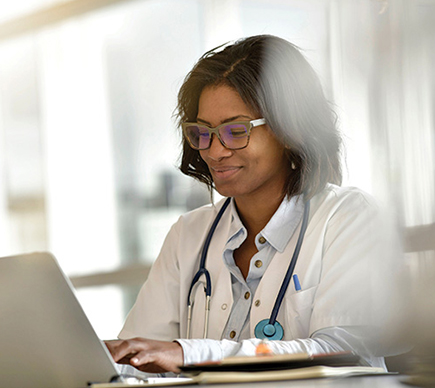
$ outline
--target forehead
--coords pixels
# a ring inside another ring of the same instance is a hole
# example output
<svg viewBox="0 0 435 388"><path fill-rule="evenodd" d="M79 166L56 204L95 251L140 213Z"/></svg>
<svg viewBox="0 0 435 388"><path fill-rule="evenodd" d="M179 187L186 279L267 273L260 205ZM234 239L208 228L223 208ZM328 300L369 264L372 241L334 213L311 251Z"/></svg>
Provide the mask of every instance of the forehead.
<svg viewBox="0 0 435 388"><path fill-rule="evenodd" d="M216 86L208 86L204 88L200 95L198 107L198 119L209 122L211 124L216 125L230 118L242 116L252 119L255 118L255 113L243 100L237 91L232 87L225 85L220 85Z"/></svg>

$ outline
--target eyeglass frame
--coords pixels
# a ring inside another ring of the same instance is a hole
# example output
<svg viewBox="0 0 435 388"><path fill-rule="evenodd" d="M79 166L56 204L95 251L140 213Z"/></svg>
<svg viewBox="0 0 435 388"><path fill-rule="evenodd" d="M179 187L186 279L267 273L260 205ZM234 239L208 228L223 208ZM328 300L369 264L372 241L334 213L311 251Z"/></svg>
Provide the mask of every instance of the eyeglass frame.
<svg viewBox="0 0 435 388"><path fill-rule="evenodd" d="M258 118L260 119L234 121L223 123L213 128L201 123L195 122L187 122L181 123L182 128L184 136L191 148L195 150L201 151L209 149L211 147L212 139L212 134L216 135L223 147L232 150L238 150L246 148L249 144L251 130L255 127L267 124L265 118ZM220 136L219 131L220 128L226 126L235 124L243 124L247 129L247 143L243 147L235 148L231 148L224 144ZM209 144L207 148L202 148L200 149L192 145L192 144L187 133L187 127L192 125L199 126L207 129L209 134Z"/></svg>

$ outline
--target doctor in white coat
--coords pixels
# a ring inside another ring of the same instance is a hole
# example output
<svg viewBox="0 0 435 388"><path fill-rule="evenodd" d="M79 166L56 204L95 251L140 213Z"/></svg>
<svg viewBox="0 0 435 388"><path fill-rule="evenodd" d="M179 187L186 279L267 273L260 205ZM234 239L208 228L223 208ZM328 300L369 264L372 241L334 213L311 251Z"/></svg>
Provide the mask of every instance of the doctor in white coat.
<svg viewBox="0 0 435 388"><path fill-rule="evenodd" d="M348 350L356 351L366 364L385 367L382 356L386 355L377 336L382 333L390 288L398 265L389 234L376 205L368 195L355 188L341 188L340 148L341 140L335 124L335 118L315 73L297 48L283 39L265 35L251 37L206 53L187 76L179 94L178 111L184 139L181 171L199 180L230 200L213 233L205 260L211 291L208 318L205 313L207 304L204 288L208 286L205 275L191 288L209 230L225 201L200 208L182 216L171 229L157 259L117 340L105 342L115 361L149 372L177 371L180 365L209 360L218 360L230 355L253 355L260 340L256 328L259 322L269 320L299 238L302 242L289 283L275 317L282 329L282 337L272 338L268 345L276 353L307 352L311 354ZM188 299L192 304L192 317L188 325ZM307 217L307 228L302 228L304 213Z"/></svg>

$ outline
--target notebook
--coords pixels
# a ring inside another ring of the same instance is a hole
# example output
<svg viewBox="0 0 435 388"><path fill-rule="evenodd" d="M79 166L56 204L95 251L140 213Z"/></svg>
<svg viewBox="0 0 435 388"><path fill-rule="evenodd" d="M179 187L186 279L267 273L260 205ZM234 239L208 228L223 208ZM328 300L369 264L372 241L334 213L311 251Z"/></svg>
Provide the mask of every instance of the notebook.
<svg viewBox="0 0 435 388"><path fill-rule="evenodd" d="M64 275L55 258L50 253L35 253L16 256L0 258L0 380L0 387L17 388L29 387L36 388L73 388L86 387L88 383L109 382L112 377L118 374L117 369L106 347L99 339L87 318L76 297L69 279Z"/></svg>
<svg viewBox="0 0 435 388"><path fill-rule="evenodd" d="M227 357L220 361L211 361L181 366L180 368L183 373L190 375L195 375L204 372L254 372L273 371L304 368L304 367L323 366L335 367L354 366L361 366L361 358L357 355L350 351L348 352L341 352L312 355L305 353L258 356L239 356Z"/></svg>

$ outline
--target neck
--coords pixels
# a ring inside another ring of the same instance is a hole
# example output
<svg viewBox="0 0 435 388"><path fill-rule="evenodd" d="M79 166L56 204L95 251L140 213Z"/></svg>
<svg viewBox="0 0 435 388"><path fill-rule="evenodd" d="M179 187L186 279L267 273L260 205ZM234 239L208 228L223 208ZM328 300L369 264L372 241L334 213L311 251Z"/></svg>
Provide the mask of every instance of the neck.
<svg viewBox="0 0 435 388"><path fill-rule="evenodd" d="M280 205L286 194L282 194L274 197L269 196L261 200L244 198L235 198L235 202L237 206L238 213L242 222L248 231L248 235L254 236L258 234L267 224Z"/></svg>

